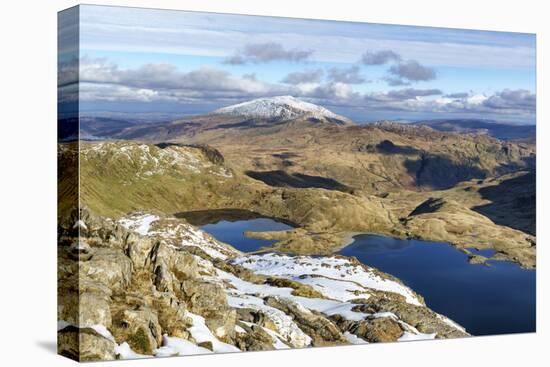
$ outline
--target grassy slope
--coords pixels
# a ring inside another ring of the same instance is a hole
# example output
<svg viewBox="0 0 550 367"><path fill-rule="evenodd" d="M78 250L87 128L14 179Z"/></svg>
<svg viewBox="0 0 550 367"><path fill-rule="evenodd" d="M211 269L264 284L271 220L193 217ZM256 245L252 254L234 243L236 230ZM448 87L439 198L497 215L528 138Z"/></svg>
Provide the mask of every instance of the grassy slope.
<svg viewBox="0 0 550 367"><path fill-rule="evenodd" d="M473 136L441 133L428 128L395 124L370 125L341 127L327 125L319 126L305 122L294 123L259 129L224 129L210 130L196 134L191 137L183 136L172 138L182 142L203 142L214 146L222 152L238 171L260 171L283 170L291 174L296 173L330 178L348 186L370 193L378 193L420 188L426 190L450 188L459 182L475 178L485 178L533 166L535 150L533 145L504 142L485 136Z"/></svg>
<svg viewBox="0 0 550 367"><path fill-rule="evenodd" d="M198 148L172 146L162 149L154 145L131 142L84 143L81 153L81 198L84 205L101 215L116 218L130 211L143 210L157 210L170 215L185 210L216 208L238 208L251 210L292 221L302 227L284 235L277 246L288 251L303 253L326 253L343 244L345 232L374 232L402 236L413 236L451 242L459 246L497 247L507 256L527 266L534 266L534 237L495 223L474 209L492 202L478 193L483 187L496 186L494 181L472 181L448 190L424 191L399 189L385 195L372 195L366 190L359 190L352 194L331 190L307 188L275 188L250 178L242 172L248 162L245 155L240 159L225 157L225 163L213 162ZM431 197L443 197L450 202L426 215L409 216L415 207ZM379 159L384 159L387 155L383 153ZM464 185L472 187L466 191Z"/></svg>

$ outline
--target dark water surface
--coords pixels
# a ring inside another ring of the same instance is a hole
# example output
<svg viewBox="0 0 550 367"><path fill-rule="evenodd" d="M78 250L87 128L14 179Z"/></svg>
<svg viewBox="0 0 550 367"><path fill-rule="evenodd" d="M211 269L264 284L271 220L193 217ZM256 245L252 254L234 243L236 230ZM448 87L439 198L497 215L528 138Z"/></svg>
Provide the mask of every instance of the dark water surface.
<svg viewBox="0 0 550 367"><path fill-rule="evenodd" d="M269 246L278 241L249 238L245 236L244 232L249 231L254 232L277 231L288 230L293 228L292 224L280 219L263 216L255 212L238 209L219 209L217 210L208 210L178 213L177 216L184 218L192 224L196 225L220 241L230 244L235 248L241 251L248 252L256 251L262 247Z"/></svg>
<svg viewBox="0 0 550 367"><path fill-rule="evenodd" d="M377 235L359 235L354 237L354 242L340 251L341 255L357 257L360 261L395 276L424 297L427 304L432 309L449 317L465 327L468 332L474 335L487 335L509 333L534 332L536 328L536 271L526 270L511 262L489 261L490 266L475 264L468 264L468 256L448 244L414 240L403 240ZM489 250L471 251L480 255L491 256L493 251Z"/></svg>
<svg viewBox="0 0 550 367"><path fill-rule="evenodd" d="M434 310L449 317L465 327L468 332L474 335L489 335L509 333L534 332L536 327L536 271L526 270L511 262L489 261L490 266L468 263L468 256L448 244L416 240L403 240L383 236L362 234L354 237L354 242L340 251L341 255L357 257L360 261L395 276L424 297L428 306ZM254 212L237 209L220 209L178 213L177 215L200 227L219 240L245 252L251 252L275 243L276 241L255 239L244 236L245 231L261 232L293 229L294 225L284 220L264 216ZM494 254L494 250L477 250L473 248L469 250L474 254L489 257Z"/></svg>

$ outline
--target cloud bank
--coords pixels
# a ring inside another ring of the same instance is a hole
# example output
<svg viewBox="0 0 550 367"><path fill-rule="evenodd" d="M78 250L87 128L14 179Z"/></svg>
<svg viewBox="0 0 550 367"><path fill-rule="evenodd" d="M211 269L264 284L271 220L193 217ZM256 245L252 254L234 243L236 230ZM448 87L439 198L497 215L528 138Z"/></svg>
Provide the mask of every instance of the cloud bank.
<svg viewBox="0 0 550 367"><path fill-rule="evenodd" d="M312 50L305 50L296 48L286 50L280 43L272 42L247 44L244 48L233 55L225 59L223 63L234 65L240 65L249 63L253 63L257 64L262 63L267 63L275 61L281 61L298 62L307 60L313 52Z"/></svg>
<svg viewBox="0 0 550 367"><path fill-rule="evenodd" d="M337 82L349 84L361 84L367 81L361 74L360 68L356 65L346 68L331 68L329 71L328 79L333 82Z"/></svg>
<svg viewBox="0 0 550 367"><path fill-rule="evenodd" d="M436 71L432 68L421 65L418 61L412 60L407 60L409 61L399 63L389 68L389 73L399 78L414 82L434 80L436 77Z"/></svg>
<svg viewBox="0 0 550 367"><path fill-rule="evenodd" d="M361 79L356 68L332 70L323 82L323 70L309 70L289 74L279 83L262 81L252 74L235 75L227 71L210 67L202 67L189 71L182 71L169 64L146 64L138 68L124 69L105 59L82 58L80 62L79 89L79 96L81 102L138 102L142 103L165 102L184 104L202 104L206 101L221 105L225 105L260 97L283 95L292 95L321 105L346 108L364 111L397 111L436 113L459 113L528 116L533 116L536 109L536 97L534 93L521 89L505 89L489 95L466 92L446 94L442 90L433 88L405 88L386 91L359 92L353 89L353 83ZM60 76L60 96L65 95L67 100L76 98L75 77L68 64L66 78ZM414 67L412 75L410 70L405 71L406 76L413 78L422 78L431 77L429 73L417 75Z"/></svg>
<svg viewBox="0 0 550 367"><path fill-rule="evenodd" d="M286 77L281 80L281 82L294 85L298 84L317 83L321 82L324 72L322 69L317 69L313 70L306 70L302 72L295 72L289 73Z"/></svg>
<svg viewBox="0 0 550 367"><path fill-rule="evenodd" d="M368 51L363 54L361 58L361 62L366 65L382 65L393 61L397 62L401 61L401 56L395 52L391 50L382 50L377 52Z"/></svg>

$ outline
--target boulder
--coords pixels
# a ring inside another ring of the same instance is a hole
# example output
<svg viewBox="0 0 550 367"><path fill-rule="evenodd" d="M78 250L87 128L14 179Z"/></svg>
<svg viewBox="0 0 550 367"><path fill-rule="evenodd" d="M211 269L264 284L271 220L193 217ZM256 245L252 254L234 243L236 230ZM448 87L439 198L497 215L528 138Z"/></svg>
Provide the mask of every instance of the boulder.
<svg viewBox="0 0 550 367"><path fill-rule="evenodd" d="M132 276L132 261L119 250L108 248L96 248L93 257L89 260L84 262L80 262L79 272L81 277L96 281L102 283L107 286L113 291L118 292L123 291L130 283Z"/></svg>
<svg viewBox="0 0 550 367"><path fill-rule="evenodd" d="M153 307L158 313L158 320L162 330L166 334L183 339L188 339L190 335L188 329L193 323L191 318L186 315L187 311L186 305L175 296L167 294L162 294L152 300Z"/></svg>
<svg viewBox="0 0 550 367"><path fill-rule="evenodd" d="M347 340L340 331L336 325L322 315L316 314L310 311L294 301L282 297L272 296L268 296L264 300L267 305L278 309L292 316L294 321L298 324L301 329L312 338L312 345L316 346L320 346L344 344L349 344Z"/></svg>
<svg viewBox="0 0 550 367"><path fill-rule="evenodd" d="M199 266L197 257L191 254L180 251L174 251L170 259L170 269L175 276L180 282L185 280L199 277Z"/></svg>
<svg viewBox="0 0 550 367"><path fill-rule="evenodd" d="M110 306L110 296L102 292L84 292L80 294L79 305L79 327L89 327L95 325L102 325L108 328L111 326L112 322Z"/></svg>
<svg viewBox="0 0 550 367"><path fill-rule="evenodd" d="M151 355L154 349L158 348L161 344L162 340L162 332L156 312L148 306L143 305L139 306L135 306L131 309L123 309L113 316L113 334L118 343L127 342L133 351L142 354Z"/></svg>
<svg viewBox="0 0 550 367"><path fill-rule="evenodd" d="M349 330L351 333L363 338L372 343L383 342L393 342L398 340L403 335L403 331L397 321L389 317L384 317L382 318L377 318L359 321L353 324Z"/></svg>
<svg viewBox="0 0 550 367"><path fill-rule="evenodd" d="M250 323L258 324L263 326L266 320L266 318L264 314L260 311L254 309L248 308L237 308L236 311L238 320L239 320Z"/></svg>
<svg viewBox="0 0 550 367"><path fill-rule="evenodd" d="M133 232L130 232L125 239L125 245L124 250L127 255L131 260L135 268L138 269L144 267L147 263L150 258L150 254L154 245L150 238L144 238Z"/></svg>
<svg viewBox="0 0 550 367"><path fill-rule="evenodd" d="M116 358L115 349L116 345L115 342L103 336L91 328L79 328L72 326L68 326L58 332L58 353L72 359L77 360L82 362L87 361L114 360Z"/></svg>
<svg viewBox="0 0 550 367"><path fill-rule="evenodd" d="M469 335L464 330L454 327L449 323L444 321L442 317L427 307L419 306L404 302L396 302L395 299L373 296L361 303L353 307L352 311L369 313L390 312L396 315L399 319L416 328L420 332L429 334L436 333L436 338L450 338L463 337ZM349 330L350 326L346 327L339 323L339 327L344 330ZM330 318L335 321L333 317Z"/></svg>
<svg viewBox="0 0 550 367"><path fill-rule="evenodd" d="M194 279L182 281L181 289L189 309L192 312L203 316L209 329L219 338L229 339L233 335L236 318L236 311L228 306L225 291L220 285L205 281Z"/></svg>
<svg viewBox="0 0 550 367"><path fill-rule="evenodd" d="M235 345L243 351L254 351L273 350L273 339L262 327L257 325L253 325L249 326L243 323L238 324L247 332L243 333L235 333Z"/></svg>

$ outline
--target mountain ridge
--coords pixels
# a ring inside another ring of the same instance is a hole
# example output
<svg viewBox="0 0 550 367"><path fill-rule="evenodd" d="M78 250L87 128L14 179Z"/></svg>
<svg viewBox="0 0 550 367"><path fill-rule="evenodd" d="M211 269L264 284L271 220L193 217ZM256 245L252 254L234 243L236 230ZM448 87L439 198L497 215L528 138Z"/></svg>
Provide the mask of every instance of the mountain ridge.
<svg viewBox="0 0 550 367"><path fill-rule="evenodd" d="M534 141L536 134L536 125L520 125L489 120L479 119L434 119L436 120L418 121L411 124L417 126L427 126L435 130L443 132L448 132L466 134L483 134L491 136L501 140L511 140L530 139Z"/></svg>
<svg viewBox="0 0 550 367"><path fill-rule="evenodd" d="M284 121L307 117L311 118L322 119L335 120L341 124L351 123L351 120L335 113L322 106L304 101L289 95L277 96L273 97L259 98L220 108L209 113L209 115L222 115L239 116L253 118L273 119L279 121Z"/></svg>

